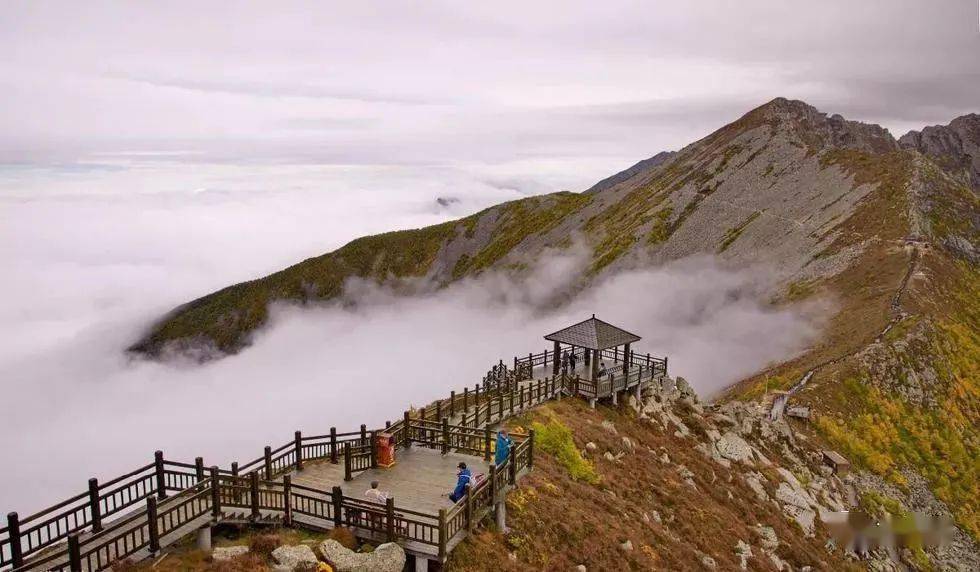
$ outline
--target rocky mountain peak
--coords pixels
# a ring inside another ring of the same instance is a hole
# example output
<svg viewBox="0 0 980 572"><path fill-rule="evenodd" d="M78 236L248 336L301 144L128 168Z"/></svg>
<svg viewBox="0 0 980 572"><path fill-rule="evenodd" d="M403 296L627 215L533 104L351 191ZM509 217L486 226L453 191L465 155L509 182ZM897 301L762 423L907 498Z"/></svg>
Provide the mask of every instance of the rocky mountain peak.
<svg viewBox="0 0 980 572"><path fill-rule="evenodd" d="M841 149L853 149L876 153L885 153L899 148L895 139L886 129L878 125L848 120L837 114L829 115L802 101L778 97L749 112L737 122L752 126L762 123L768 124L777 130L789 132L812 147L829 147Z"/></svg>
<svg viewBox="0 0 980 572"><path fill-rule="evenodd" d="M980 114L971 113L954 119L947 125L928 126L919 131L914 130L902 136L898 142L902 148L915 150L933 159L942 167L954 173L965 171L974 190L980 191Z"/></svg>

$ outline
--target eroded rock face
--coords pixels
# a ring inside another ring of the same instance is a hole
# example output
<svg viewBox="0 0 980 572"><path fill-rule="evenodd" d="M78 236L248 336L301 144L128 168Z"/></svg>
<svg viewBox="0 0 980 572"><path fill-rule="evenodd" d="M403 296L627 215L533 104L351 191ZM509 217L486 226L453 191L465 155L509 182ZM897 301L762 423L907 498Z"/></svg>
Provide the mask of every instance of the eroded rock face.
<svg viewBox="0 0 980 572"><path fill-rule="evenodd" d="M356 553L345 547L335 540L329 539L320 544L320 551L326 561L331 564L336 572L401 572L405 566L406 556L404 550L398 545L394 543L386 543L379 546L371 553Z"/></svg>
<svg viewBox="0 0 980 572"><path fill-rule="evenodd" d="M969 177L970 183L975 191L980 191L980 114L968 114L955 119L945 126L938 125L926 127L920 131L910 131L898 140L900 146L907 149L913 149L935 160L937 164L951 171L964 170Z"/></svg>

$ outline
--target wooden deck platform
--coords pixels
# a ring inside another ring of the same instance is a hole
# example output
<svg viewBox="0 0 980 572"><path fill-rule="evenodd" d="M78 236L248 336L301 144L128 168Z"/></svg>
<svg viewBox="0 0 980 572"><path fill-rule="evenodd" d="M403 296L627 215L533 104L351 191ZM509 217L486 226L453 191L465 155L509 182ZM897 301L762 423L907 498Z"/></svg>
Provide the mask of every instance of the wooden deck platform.
<svg viewBox="0 0 980 572"><path fill-rule="evenodd" d="M352 481L345 482L343 463L333 464L328 461L319 461L307 463L302 471L294 471L290 474L293 483L329 491L333 486L341 486L346 496L364 498L364 492L368 490L372 481L378 480L380 489L391 494L399 507L434 514L441 508L450 508L453 504L446 495L455 487L456 481L457 464L461 461L467 463L474 475L488 472L488 467L481 457L451 452L443 456L440 451L417 446L406 450L398 450L395 465L390 468L369 469L355 474Z"/></svg>

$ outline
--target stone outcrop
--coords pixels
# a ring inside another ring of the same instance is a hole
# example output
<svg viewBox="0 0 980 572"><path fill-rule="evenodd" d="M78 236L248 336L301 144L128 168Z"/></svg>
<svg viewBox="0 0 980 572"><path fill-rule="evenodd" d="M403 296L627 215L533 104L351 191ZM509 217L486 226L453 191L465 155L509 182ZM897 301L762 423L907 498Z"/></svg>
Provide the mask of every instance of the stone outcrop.
<svg viewBox="0 0 980 572"><path fill-rule="evenodd" d="M404 550L398 545L394 543L381 544L372 553L357 553L345 547L335 540L329 539L319 545L320 552L325 560L332 566L336 572L401 572L405 565L406 557Z"/></svg>
<svg viewBox="0 0 980 572"><path fill-rule="evenodd" d="M310 546L304 545L298 545L294 546L281 546L275 549L271 554L273 561L277 564L276 569L285 572L296 570L303 570L318 562L315 554Z"/></svg>

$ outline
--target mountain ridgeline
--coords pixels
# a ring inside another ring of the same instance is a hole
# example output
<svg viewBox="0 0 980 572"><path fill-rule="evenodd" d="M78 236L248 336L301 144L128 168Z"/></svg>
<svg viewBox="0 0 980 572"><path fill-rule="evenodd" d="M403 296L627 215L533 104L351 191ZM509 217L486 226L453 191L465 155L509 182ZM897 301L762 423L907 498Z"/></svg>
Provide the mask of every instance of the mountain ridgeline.
<svg viewBox="0 0 980 572"><path fill-rule="evenodd" d="M722 401L751 401L807 381L790 399L813 410L812 422L800 431L849 457L857 469L857 494L891 498L893 511L941 510L955 517L976 563L980 514L980 292L980 115L972 114L896 138L881 127L827 115L802 102L777 98L677 152L661 153L599 183L584 193L560 192L501 204L467 217L439 225L360 238L339 249L259 279L231 286L174 309L129 350L153 357L185 352L205 358L241 351L268 318L269 303L280 301L304 304L340 299L346 280L355 277L393 285L425 283L435 288L488 271L507 272L517 280L546 252L586 243L592 255L576 286L584 290L601 277L625 269L653 267L692 255L709 254L733 268L763 262L771 271L772 305L784 305L810 298L831 299L833 310L818 340L802 354L761 371L730 388Z"/></svg>
<svg viewBox="0 0 980 572"><path fill-rule="evenodd" d="M697 253L712 253L733 264L767 259L778 272L777 281L827 279L857 254L863 242L888 230L891 240L924 231L907 214L904 228L862 228L858 223L892 191L911 199L915 193L904 187L933 169L940 185L957 187L962 200L975 199L980 161L978 115L965 116L944 127L930 127L904 136L899 143L884 128L826 116L803 102L777 99L752 111L735 122L677 152L663 152L603 181L581 194L562 192L504 203L459 220L420 229L393 232L357 239L333 252L307 260L266 277L231 286L176 308L129 349L153 356L204 349L200 357L240 351L267 319L269 302L281 301L302 303L327 301L341 296L345 280L354 277L392 283L407 277L425 277L438 286L491 269L513 272L517 276L547 248L565 248L578 236L591 246L594 260L582 280L583 287L600 275L628 267L654 266ZM937 237L975 262L976 220L966 220L942 230L953 235Z"/></svg>

